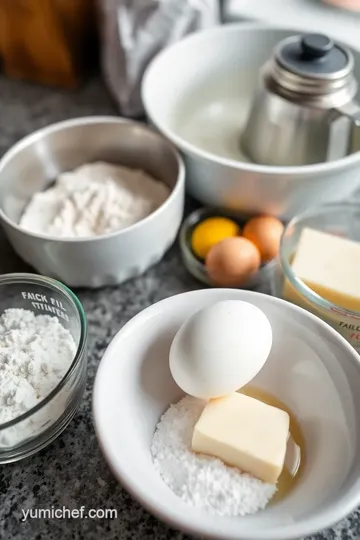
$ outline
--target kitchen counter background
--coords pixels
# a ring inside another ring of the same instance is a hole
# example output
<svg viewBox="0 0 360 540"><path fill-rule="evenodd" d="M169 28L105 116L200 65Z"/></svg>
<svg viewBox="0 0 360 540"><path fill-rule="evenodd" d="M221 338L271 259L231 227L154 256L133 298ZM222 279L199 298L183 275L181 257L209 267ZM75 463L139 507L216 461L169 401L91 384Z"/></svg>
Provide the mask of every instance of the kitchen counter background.
<svg viewBox="0 0 360 540"><path fill-rule="evenodd" d="M149 305L169 296L200 287L180 263L179 249L176 244L160 263L143 276L114 289L76 291L86 311L89 325L89 360L87 388L78 413L65 432L46 449L34 456L18 463L2 466L0 470L0 539L25 540L97 540L102 537L108 540L190 540L185 536L169 529L147 513L126 493L114 479L101 454L96 440L92 422L91 403L92 387L97 367L105 349L116 332L134 315ZM20 138L34 130L53 122L73 117L100 114L117 114L116 109L100 80L95 78L89 81L81 90L69 93L0 78L0 155ZM93 519L32 519L22 523L22 510L34 508L79 508L84 505L87 509L94 508L115 508L119 518L111 520ZM360 510L338 525L335 529L316 536L310 540L360 540ZM0 273L31 271L15 254L0 229ZM194 204L188 201L190 208Z"/></svg>

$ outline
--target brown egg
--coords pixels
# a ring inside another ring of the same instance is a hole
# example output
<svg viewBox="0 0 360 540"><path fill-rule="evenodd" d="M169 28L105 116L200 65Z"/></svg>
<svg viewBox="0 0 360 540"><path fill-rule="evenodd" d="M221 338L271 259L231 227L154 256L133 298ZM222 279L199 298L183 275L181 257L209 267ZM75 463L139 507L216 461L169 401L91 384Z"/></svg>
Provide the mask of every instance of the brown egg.
<svg viewBox="0 0 360 540"><path fill-rule="evenodd" d="M272 259L277 255L279 250L281 237L284 227L281 221L274 217L268 216L258 216L260 217L255 217L249 220L246 224L243 231L243 236L255 244L260 252L262 262L267 262Z"/></svg>
<svg viewBox="0 0 360 540"><path fill-rule="evenodd" d="M205 266L209 277L217 286L232 287L242 286L259 268L261 261L260 253L254 244L248 240L242 237L231 237L223 240L212 247L209 252L205 260Z"/></svg>

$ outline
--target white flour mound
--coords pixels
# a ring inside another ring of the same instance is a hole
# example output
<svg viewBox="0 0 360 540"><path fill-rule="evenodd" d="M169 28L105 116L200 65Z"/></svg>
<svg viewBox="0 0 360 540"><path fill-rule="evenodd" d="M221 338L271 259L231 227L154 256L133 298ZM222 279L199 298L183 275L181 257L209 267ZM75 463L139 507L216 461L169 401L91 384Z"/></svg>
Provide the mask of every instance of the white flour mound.
<svg viewBox="0 0 360 540"><path fill-rule="evenodd" d="M35 194L26 208L20 220L20 226L29 231L40 234L62 237L74 238L79 237L93 237L121 230L141 220L157 209L167 198L170 192L169 188L163 183L154 179L142 171L105 163L99 162L91 164L84 165L73 171L61 174L56 181L54 186L44 191Z"/></svg>
<svg viewBox="0 0 360 540"><path fill-rule="evenodd" d="M223 462L218 459L196 454L191 451L191 441L194 427L204 407L204 402L192 397L187 396L175 405L171 405L161 418L157 426L152 442L151 449L154 465L165 482L184 502L213 514L224 516L243 516L254 513L264 508L276 492L276 486L265 483L245 473L241 473L238 469L226 466Z"/></svg>
<svg viewBox="0 0 360 540"><path fill-rule="evenodd" d="M0 316L0 425L16 418L35 406L51 392L61 380L67 371L76 353L76 345L70 332L64 328L57 318L47 315L35 315L32 311L21 309L8 309ZM36 420L30 419L17 426L0 431L0 447L13 444L22 438L30 437L36 433L37 429L48 421L49 410L42 414L37 413ZM59 411L49 411L55 414Z"/></svg>

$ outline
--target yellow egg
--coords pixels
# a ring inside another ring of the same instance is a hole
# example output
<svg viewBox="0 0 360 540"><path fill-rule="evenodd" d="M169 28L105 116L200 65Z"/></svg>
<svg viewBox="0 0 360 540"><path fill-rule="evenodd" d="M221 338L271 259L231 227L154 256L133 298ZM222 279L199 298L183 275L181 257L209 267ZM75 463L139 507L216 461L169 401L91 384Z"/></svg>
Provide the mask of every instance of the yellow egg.
<svg viewBox="0 0 360 540"><path fill-rule="evenodd" d="M248 280L259 268L261 261L260 253L255 245L248 240L242 237L235 237L225 239L211 248L206 258L205 264L208 276L215 285L227 287L239 287L245 284Z"/></svg>
<svg viewBox="0 0 360 540"><path fill-rule="evenodd" d="M267 262L272 259L277 255L279 250L281 237L284 229L282 222L276 218L271 216L259 216L251 219L246 223L243 232L243 237L254 243L260 252L262 262Z"/></svg>
<svg viewBox="0 0 360 540"><path fill-rule="evenodd" d="M198 258L205 259L209 251L212 247L226 238L236 237L240 232L239 226L233 220L223 217L212 217L204 220L196 226L193 232L191 240L191 246L194 253Z"/></svg>

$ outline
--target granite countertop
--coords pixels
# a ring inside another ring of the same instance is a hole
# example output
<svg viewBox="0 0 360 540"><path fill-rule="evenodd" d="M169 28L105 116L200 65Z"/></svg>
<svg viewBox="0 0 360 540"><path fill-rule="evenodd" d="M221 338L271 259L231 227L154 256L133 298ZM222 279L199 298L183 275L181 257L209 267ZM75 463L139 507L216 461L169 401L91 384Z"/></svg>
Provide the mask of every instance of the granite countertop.
<svg viewBox="0 0 360 540"><path fill-rule="evenodd" d="M180 262L178 248L176 244L158 265L150 270L143 276L114 289L107 288L95 291L87 290L76 291L86 311L89 325L89 362L87 387L79 411L65 432L47 448L36 455L17 463L3 466L0 471L0 539L25 540L97 540L102 537L108 540L190 540L185 536L169 529L146 512L123 490L113 477L101 454L92 425L91 400L94 377L100 360L108 344L120 327L141 310L160 299L189 290L199 288L199 284L190 277ZM81 90L74 92L63 92L0 78L0 155L16 141L34 130L50 123L72 117L99 114L116 114L116 109L100 80L95 78L89 81ZM113 508L118 510L118 519L34 519L22 522L22 510L33 508L80 508L83 504L87 508ZM354 540L360 538L360 510L341 523L334 529L315 536L310 540ZM0 229L0 273L31 271L15 254Z"/></svg>

